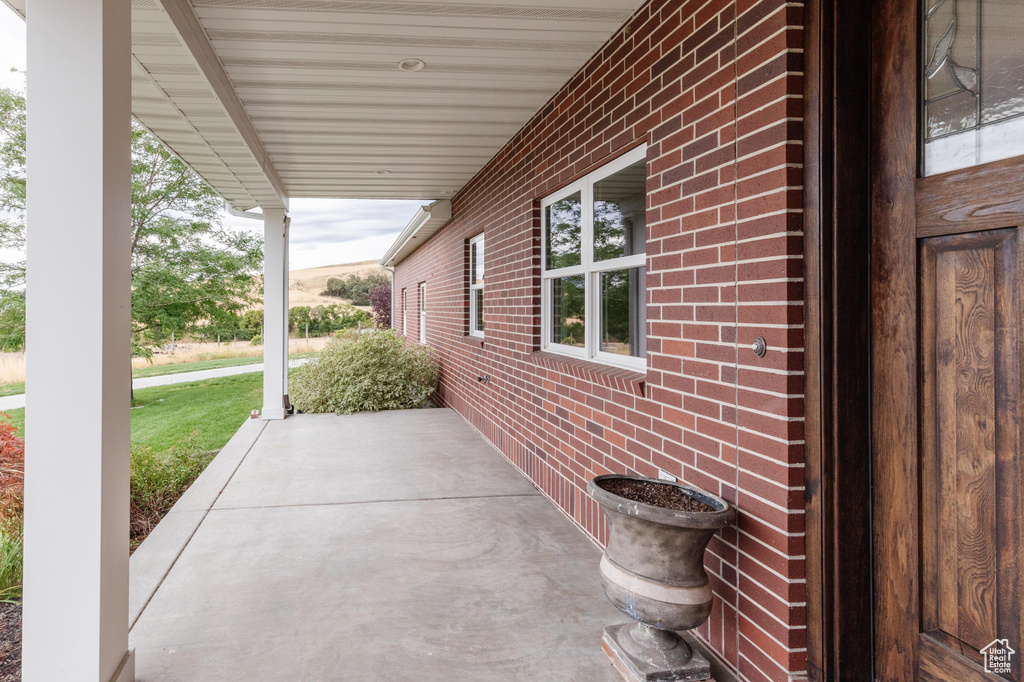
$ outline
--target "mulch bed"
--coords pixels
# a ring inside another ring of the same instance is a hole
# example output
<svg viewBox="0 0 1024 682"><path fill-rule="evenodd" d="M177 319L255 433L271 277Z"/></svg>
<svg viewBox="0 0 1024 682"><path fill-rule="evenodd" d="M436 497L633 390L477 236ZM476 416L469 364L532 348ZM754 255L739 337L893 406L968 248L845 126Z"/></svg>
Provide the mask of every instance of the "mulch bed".
<svg viewBox="0 0 1024 682"><path fill-rule="evenodd" d="M690 495L683 489L677 486L649 481L642 481L630 479L610 479L597 483L601 488L613 494L638 502L658 507L686 512L700 512L704 513L715 512L714 508Z"/></svg>
<svg viewBox="0 0 1024 682"><path fill-rule="evenodd" d="M20 603L0 603L0 682L21 682L21 635L22 607Z"/></svg>

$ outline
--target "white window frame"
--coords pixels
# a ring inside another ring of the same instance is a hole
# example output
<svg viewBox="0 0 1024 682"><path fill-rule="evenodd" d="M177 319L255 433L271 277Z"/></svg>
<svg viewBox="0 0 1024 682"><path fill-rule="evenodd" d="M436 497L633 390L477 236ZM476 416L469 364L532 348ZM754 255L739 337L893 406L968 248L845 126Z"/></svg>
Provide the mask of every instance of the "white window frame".
<svg viewBox="0 0 1024 682"><path fill-rule="evenodd" d="M469 335L482 338L485 336L485 332L477 329L477 319L479 314L475 292L478 290L484 293L485 287L484 279L485 271L478 262L477 267L484 273L482 277L477 280L474 279L475 272L473 267L477 244L482 244L484 265L486 262L486 243L484 237L484 232L469 240L470 258L469 278L470 282L469 303Z"/></svg>
<svg viewBox="0 0 1024 682"><path fill-rule="evenodd" d="M419 343L426 344L426 322L427 316L425 302L426 282L419 283Z"/></svg>
<svg viewBox="0 0 1024 682"><path fill-rule="evenodd" d="M642 276L646 276L647 252L597 262L593 261L593 187L595 183L641 160L646 160L646 145L641 145L571 184L544 198L541 203L542 322L541 326L542 350L640 372L646 372L648 358L627 356L600 351L600 304L599 277L602 272L642 267ZM581 194L581 265L547 270L547 207L577 192ZM585 347L570 346L551 342L552 283L555 279L575 275L584 275L585 319ZM645 325L637 333L647 334ZM646 306L646 299L639 304Z"/></svg>
<svg viewBox="0 0 1024 682"><path fill-rule="evenodd" d="M405 337L407 334L407 288L402 288L402 333Z"/></svg>

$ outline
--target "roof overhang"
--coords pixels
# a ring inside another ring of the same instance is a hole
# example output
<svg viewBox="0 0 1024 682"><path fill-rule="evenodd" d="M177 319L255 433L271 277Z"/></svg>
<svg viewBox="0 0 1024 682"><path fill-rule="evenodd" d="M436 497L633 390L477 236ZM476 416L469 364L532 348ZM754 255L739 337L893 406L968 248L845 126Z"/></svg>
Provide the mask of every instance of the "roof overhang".
<svg viewBox="0 0 1024 682"><path fill-rule="evenodd" d="M406 258L445 225L452 218L452 208L450 200L438 200L427 206L420 207L393 244L381 259L380 262L383 267L393 267Z"/></svg>
<svg viewBox="0 0 1024 682"><path fill-rule="evenodd" d="M642 4L643 0L439 0L435 2L328 0L132 0L132 114L237 209L287 207L288 197L433 200L452 197L494 156ZM24 17L26 0L0 0ZM401 62L422 61L403 70Z"/></svg>

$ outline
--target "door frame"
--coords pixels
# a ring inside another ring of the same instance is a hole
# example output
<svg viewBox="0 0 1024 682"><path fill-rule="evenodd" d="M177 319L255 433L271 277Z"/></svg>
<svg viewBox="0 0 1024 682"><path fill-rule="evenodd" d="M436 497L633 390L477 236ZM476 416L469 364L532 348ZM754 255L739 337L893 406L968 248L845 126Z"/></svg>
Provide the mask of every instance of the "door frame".
<svg viewBox="0 0 1024 682"><path fill-rule="evenodd" d="M918 163L918 55L919 3L902 0L875 0L873 7L871 80L872 84L871 195L872 367L872 456L874 499L886 499L886 505L873 505L875 676L879 679L914 679L918 636L917 618L906 615L919 613L918 572L918 458L904 456L918 451L918 369L917 336L918 314L916 211L916 187Z"/></svg>
<svg viewBox="0 0 1024 682"><path fill-rule="evenodd" d="M915 679L919 630L918 459L904 455L918 452L918 300L917 201L919 154L919 4L902 0L871 0L869 13L854 0L810 0L805 9L805 145L806 547L808 671L812 680Z"/></svg>
<svg viewBox="0 0 1024 682"><path fill-rule="evenodd" d="M808 675L815 680L872 680L873 614L871 543L871 176L871 15L861 3L844 0L811 0L805 5L804 190L805 338L806 558L808 642Z"/></svg>

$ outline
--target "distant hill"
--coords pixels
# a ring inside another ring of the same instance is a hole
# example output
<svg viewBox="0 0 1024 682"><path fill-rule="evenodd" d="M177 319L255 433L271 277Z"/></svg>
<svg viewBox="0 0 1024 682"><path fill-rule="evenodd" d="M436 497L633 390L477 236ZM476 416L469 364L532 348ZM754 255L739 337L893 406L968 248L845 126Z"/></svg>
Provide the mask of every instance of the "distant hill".
<svg viewBox="0 0 1024 682"><path fill-rule="evenodd" d="M364 276L376 272L387 274L375 259L361 262L325 266L289 271L289 307L302 306L310 306L341 303L343 299L319 295L326 287L327 280L333 277L344 278L350 275Z"/></svg>

